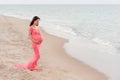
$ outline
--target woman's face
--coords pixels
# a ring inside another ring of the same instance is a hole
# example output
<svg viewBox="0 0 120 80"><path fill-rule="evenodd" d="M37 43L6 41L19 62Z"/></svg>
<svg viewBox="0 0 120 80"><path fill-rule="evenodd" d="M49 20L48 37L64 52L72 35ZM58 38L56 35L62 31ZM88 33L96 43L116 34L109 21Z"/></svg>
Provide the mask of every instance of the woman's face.
<svg viewBox="0 0 120 80"><path fill-rule="evenodd" d="M39 24L40 19L38 19L34 21L34 23L37 27Z"/></svg>

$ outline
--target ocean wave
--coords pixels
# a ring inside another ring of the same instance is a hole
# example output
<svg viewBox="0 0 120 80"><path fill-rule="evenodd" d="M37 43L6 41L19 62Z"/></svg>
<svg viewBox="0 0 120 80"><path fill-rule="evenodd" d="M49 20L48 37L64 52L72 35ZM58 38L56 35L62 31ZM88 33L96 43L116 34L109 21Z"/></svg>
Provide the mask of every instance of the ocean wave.
<svg viewBox="0 0 120 80"><path fill-rule="evenodd" d="M98 38L93 38L92 40L99 44L105 45L108 46L113 46L111 42L107 40L105 40Z"/></svg>

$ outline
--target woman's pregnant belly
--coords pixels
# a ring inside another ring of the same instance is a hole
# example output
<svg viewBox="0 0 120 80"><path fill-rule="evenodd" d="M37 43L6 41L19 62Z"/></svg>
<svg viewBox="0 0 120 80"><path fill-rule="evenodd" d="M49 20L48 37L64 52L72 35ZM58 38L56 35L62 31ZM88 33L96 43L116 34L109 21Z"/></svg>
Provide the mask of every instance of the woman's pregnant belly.
<svg viewBox="0 0 120 80"><path fill-rule="evenodd" d="M37 40L41 42L43 41L43 37L40 35L35 35L34 34L33 39Z"/></svg>

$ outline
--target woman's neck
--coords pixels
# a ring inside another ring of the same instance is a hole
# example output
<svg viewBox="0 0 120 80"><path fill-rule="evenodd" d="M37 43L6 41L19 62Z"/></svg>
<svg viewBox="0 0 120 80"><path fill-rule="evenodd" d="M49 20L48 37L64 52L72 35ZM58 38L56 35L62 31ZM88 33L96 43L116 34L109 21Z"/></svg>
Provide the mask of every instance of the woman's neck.
<svg viewBox="0 0 120 80"><path fill-rule="evenodd" d="M31 26L35 29L38 29L38 26L34 25Z"/></svg>
<svg viewBox="0 0 120 80"><path fill-rule="evenodd" d="M32 27L37 28L37 26L36 25L32 25Z"/></svg>

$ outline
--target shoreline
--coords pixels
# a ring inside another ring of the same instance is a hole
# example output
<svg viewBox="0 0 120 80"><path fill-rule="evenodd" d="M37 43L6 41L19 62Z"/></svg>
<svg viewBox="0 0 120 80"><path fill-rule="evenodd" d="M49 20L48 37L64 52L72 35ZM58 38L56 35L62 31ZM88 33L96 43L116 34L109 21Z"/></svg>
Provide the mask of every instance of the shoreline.
<svg viewBox="0 0 120 80"><path fill-rule="evenodd" d="M7 35L4 35L9 37L5 38L3 33L1 36L3 36L3 40L1 40L0 41L2 41L1 44L6 45L5 40L9 46L7 44L4 48L6 49L11 48L8 50L11 50L11 54L10 55L8 51L5 52L3 48L1 49L3 53L7 53L5 54L1 54L1 56L4 55L5 60L3 63L8 69L9 71L10 67L14 72L14 70L18 72L16 78L15 78L16 80L19 76L22 79L19 75L25 71L26 72L30 74L25 74L26 76L33 75L31 76L33 77L28 80L33 80L33 78L37 79L46 80L60 80L58 79L65 80L63 79L72 80L108 80L106 76L95 69L91 67L83 62L78 60L67 54L64 48L63 47L66 42L68 42L68 40L60 37L49 34L42 29L40 27L43 37L44 41L43 41L41 49L41 59L39 60L39 64L41 64L42 66L39 65L40 69L42 69L42 71L38 71L31 73L30 71L24 70L22 71L12 67L14 66L7 66L7 64L10 64L18 62L18 63L22 62L24 63L29 60L29 59L32 55L32 49L30 46L30 42L31 41L27 40L27 29L29 22L29 20L26 20L13 17L0 15L1 25L1 29L8 30L9 32L9 33L2 31ZM24 54L22 53L27 53L25 52L30 52L30 54ZM5 56L8 55L10 56L9 59ZM2 79L5 79L5 78L6 77L2 76L1 75ZM6 79L9 79L12 75L8 75L10 76L7 78ZM8 27L3 28L2 25ZM14 58L11 56L14 55L15 56ZM37 76L42 75L39 77ZM26 57L26 59L23 58ZM20 49L17 48L19 47ZM6 69L5 67L4 70ZM15 20L15 24L14 22ZM19 24L19 28L18 26ZM19 37L18 35L19 33ZM12 57L13 59L12 61ZM13 36L15 37L12 37ZM14 42L15 41L17 42ZM17 50L14 50L15 49ZM22 59L24 60L21 60ZM60 75L62 76L59 76Z"/></svg>

